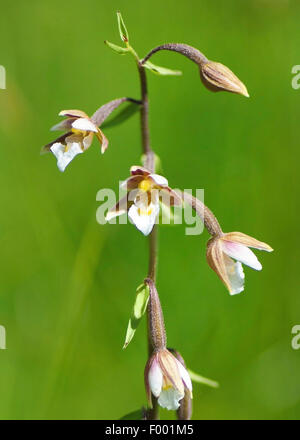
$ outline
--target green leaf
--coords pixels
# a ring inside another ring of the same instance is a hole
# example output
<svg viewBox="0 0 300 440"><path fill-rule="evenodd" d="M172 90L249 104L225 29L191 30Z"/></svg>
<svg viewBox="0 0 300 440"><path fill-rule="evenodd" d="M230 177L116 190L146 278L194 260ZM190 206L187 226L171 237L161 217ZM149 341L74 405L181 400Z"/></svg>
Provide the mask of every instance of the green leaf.
<svg viewBox="0 0 300 440"><path fill-rule="evenodd" d="M204 377L188 369L188 372L192 381L206 385L214 388L218 388L219 387L219 383L210 379Z"/></svg>
<svg viewBox="0 0 300 440"><path fill-rule="evenodd" d="M140 110L140 105L135 103L127 103L129 104L123 106L122 110L121 110L113 117L106 122L104 122L101 126L101 128L107 128L115 126L120 124L124 122L134 115L136 112Z"/></svg>
<svg viewBox="0 0 300 440"><path fill-rule="evenodd" d="M136 293L136 297L131 316L128 325L124 344L123 349L125 349L131 341L140 322L142 317L146 311L149 298L149 288L147 285L143 284L137 288Z"/></svg>
<svg viewBox="0 0 300 440"><path fill-rule="evenodd" d="M167 76L165 75L177 76L182 75L182 72L177 70L173 70L159 66L153 64L152 62L148 61L142 65L145 65L143 66L150 70L154 73L160 75Z"/></svg>
<svg viewBox="0 0 300 440"><path fill-rule="evenodd" d="M145 410L146 409L142 408L141 409L134 411L126 415L119 419L120 420L144 420L145 416Z"/></svg>
<svg viewBox="0 0 300 440"><path fill-rule="evenodd" d="M129 50L128 48L124 48L114 44L106 40L103 42L114 51L119 54L123 55L129 52Z"/></svg>
<svg viewBox="0 0 300 440"><path fill-rule="evenodd" d="M128 32L121 14L119 11L117 13L118 25L120 36L122 41L126 43L127 42L128 44L129 40L129 37Z"/></svg>

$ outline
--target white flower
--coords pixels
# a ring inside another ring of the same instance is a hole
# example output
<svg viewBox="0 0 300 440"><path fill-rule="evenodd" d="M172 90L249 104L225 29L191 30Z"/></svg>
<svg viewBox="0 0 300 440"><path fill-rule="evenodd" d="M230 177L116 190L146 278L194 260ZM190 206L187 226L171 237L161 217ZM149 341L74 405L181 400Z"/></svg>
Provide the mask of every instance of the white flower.
<svg viewBox="0 0 300 440"><path fill-rule="evenodd" d="M242 264L244 264L258 271L262 269L262 266L253 252L248 248L250 247L269 252L273 250L270 246L247 235L239 232L234 232L230 233L226 233L219 237L215 237L210 240L207 245L207 259L208 263L228 289L231 295L238 294L244 290L244 280L245 276L243 271Z"/></svg>
<svg viewBox="0 0 300 440"><path fill-rule="evenodd" d="M145 373L145 383L149 404L152 405L151 393L157 398L160 406L169 410L177 410L180 405L180 401L184 396L186 391L189 392L192 398L192 385L190 377L187 371L180 361L166 349L161 349L153 354L146 366Z"/></svg>
<svg viewBox="0 0 300 440"><path fill-rule="evenodd" d="M166 178L155 173L151 173L143 167L135 166L131 168L131 176L121 184L121 188L128 190L127 196L120 200L117 205L110 210L106 216L106 220L108 221L115 217L127 212L130 219L139 230L145 235L150 234L157 219L159 214L160 207L159 203L161 198L161 202L169 206L179 205L183 202L180 196L168 186L168 182Z"/></svg>
<svg viewBox="0 0 300 440"><path fill-rule="evenodd" d="M66 167L73 159L76 155L83 152L89 148L95 135L98 139L101 145L101 151L103 154L108 145L108 140L100 129L85 113L80 110L64 110L59 113L60 116L64 116L68 117L58 124L54 126L51 130L62 130L69 131L43 148L44 151L50 151L57 157L57 164L60 171L64 171Z"/></svg>

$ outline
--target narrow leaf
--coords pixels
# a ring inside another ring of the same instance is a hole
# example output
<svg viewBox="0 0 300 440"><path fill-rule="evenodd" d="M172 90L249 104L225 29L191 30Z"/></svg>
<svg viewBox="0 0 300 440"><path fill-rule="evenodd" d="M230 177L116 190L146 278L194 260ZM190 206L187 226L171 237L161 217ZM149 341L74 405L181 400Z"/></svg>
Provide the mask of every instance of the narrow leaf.
<svg viewBox="0 0 300 440"><path fill-rule="evenodd" d="M143 66L150 70L154 73L159 75L168 76L166 75L177 76L182 75L182 72L177 70L173 70L159 66L156 65L149 61L145 62Z"/></svg>
<svg viewBox="0 0 300 440"><path fill-rule="evenodd" d="M192 381L206 385L214 388L218 388L219 387L219 383L215 381L204 377L188 369L188 372Z"/></svg>
<svg viewBox="0 0 300 440"><path fill-rule="evenodd" d="M120 36L122 41L125 42L129 42L129 37L128 32L121 14L119 11L117 13L118 25Z"/></svg>
<svg viewBox="0 0 300 440"><path fill-rule="evenodd" d="M119 54L123 55L129 52L128 48L124 48L120 46L114 44L106 40L103 42L114 51Z"/></svg>
<svg viewBox="0 0 300 440"><path fill-rule="evenodd" d="M125 349L131 341L140 322L142 317L146 311L149 298L149 288L146 284L142 284L137 288L135 301L129 321L128 325L124 344L123 349Z"/></svg>

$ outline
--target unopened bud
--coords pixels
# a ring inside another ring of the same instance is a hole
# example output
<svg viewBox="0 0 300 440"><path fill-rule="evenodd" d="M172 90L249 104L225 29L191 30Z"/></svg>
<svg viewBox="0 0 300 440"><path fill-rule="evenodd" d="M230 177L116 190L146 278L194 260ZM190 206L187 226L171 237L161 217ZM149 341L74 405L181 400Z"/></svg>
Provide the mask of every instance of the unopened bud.
<svg viewBox="0 0 300 440"><path fill-rule="evenodd" d="M249 95L246 87L235 75L231 70L222 64L217 62L209 61L206 63L200 63L200 76L203 83L206 88L214 92L221 91L227 91L233 93L239 94L244 96L249 97Z"/></svg>

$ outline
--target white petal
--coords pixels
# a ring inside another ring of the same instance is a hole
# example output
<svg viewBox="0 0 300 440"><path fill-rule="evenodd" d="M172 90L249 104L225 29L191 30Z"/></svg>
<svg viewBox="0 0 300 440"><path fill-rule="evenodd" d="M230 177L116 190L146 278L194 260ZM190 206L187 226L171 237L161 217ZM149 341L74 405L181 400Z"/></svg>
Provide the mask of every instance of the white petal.
<svg viewBox="0 0 300 440"><path fill-rule="evenodd" d="M88 131L97 132L98 130L97 126L91 121L89 119L83 118L78 118L72 123L72 127L76 129L84 131Z"/></svg>
<svg viewBox="0 0 300 440"><path fill-rule="evenodd" d="M66 152L65 149L65 145L64 145L60 143L56 143L52 145L50 149L57 159L57 165L60 171L64 171L66 167L72 160L76 155L82 153L81 144L79 143L72 143L72 144L68 146L68 150Z"/></svg>
<svg viewBox="0 0 300 440"><path fill-rule="evenodd" d="M156 174L150 174L149 178L150 177L151 177L157 185L165 186L168 185L168 180L164 177L160 175Z"/></svg>
<svg viewBox="0 0 300 440"><path fill-rule="evenodd" d="M177 410L180 406L179 402L184 396L184 394L182 394L176 389L172 387L170 387L166 389L162 389L162 390L158 399L158 402L160 406L169 410Z"/></svg>
<svg viewBox="0 0 300 440"><path fill-rule="evenodd" d="M242 264L239 262L235 262L229 258L225 261L226 267L227 275L229 279L231 287L230 294L233 295L237 294L243 291L244 289L244 282L245 276L243 271Z"/></svg>
<svg viewBox="0 0 300 440"><path fill-rule="evenodd" d="M180 375L183 381L185 386L191 391L192 391L192 383L188 372L178 359L176 359L176 360Z"/></svg>
<svg viewBox="0 0 300 440"><path fill-rule="evenodd" d="M237 243L229 241L222 240L222 247L224 252L230 257L256 270L261 270L262 266L255 255L247 246Z"/></svg>
<svg viewBox="0 0 300 440"><path fill-rule="evenodd" d="M163 381L163 375L158 363L155 358L151 366L148 374L148 378L149 384L151 391L155 397L159 396L161 392Z"/></svg>
<svg viewBox="0 0 300 440"><path fill-rule="evenodd" d="M130 219L141 232L145 235L149 235L152 230L156 220L156 218L159 212L159 204L154 204L150 203L150 205L144 209L139 207L134 204L131 206L128 212L128 215ZM144 210L151 213L150 214L144 213L140 211Z"/></svg>

